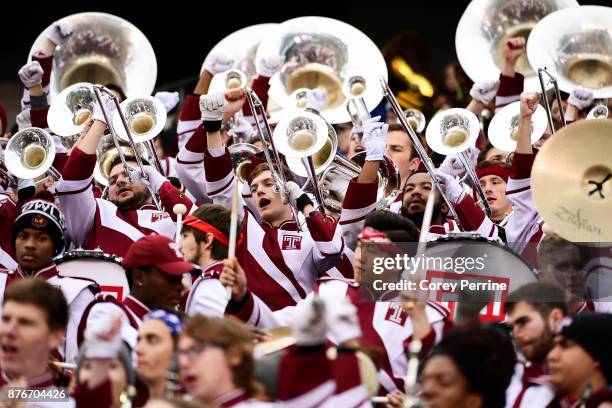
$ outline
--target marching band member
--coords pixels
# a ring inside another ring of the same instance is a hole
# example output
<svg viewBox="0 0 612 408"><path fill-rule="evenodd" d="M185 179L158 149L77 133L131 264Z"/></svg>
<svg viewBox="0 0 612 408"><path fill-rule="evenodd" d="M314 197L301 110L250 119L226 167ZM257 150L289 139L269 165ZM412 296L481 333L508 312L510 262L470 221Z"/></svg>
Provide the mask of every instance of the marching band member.
<svg viewBox="0 0 612 408"><path fill-rule="evenodd" d="M504 64L499 77L499 86L495 100L495 110L496 112L505 106L520 99L520 95L523 91L524 85L524 76L516 71L516 65L519 58L525 54L526 50L526 39L521 37L514 37L507 40L503 46L503 52Z"/></svg>
<svg viewBox="0 0 612 408"><path fill-rule="evenodd" d="M218 279L223 267L223 261L227 256L229 241L230 213L225 207L209 204L205 204L184 219L180 246L180 250L187 261L200 266L201 272L199 276L192 284L184 309L185 313L190 316L197 314L222 317L226 309L227 301L225 288Z"/></svg>
<svg viewBox="0 0 612 408"><path fill-rule="evenodd" d="M164 208L171 209L178 203L184 204L189 211L192 206L191 201L150 165L145 165L143 170L148 179L129 180L118 154L112 164L108 177L109 183L108 200L94 197L92 188L93 170L97 160L96 151L106 128L106 123L100 106L96 104L92 125L84 130L84 135L78 146L73 149L63 169L63 179L56 188L60 204L67 215L66 222L67 230L73 246L91 249L99 248L108 253L123 256L131 244L144 235L155 233L173 238L175 234L174 214L153 207L151 195L145 182L155 194L159 194L160 200ZM103 102L108 113L114 112L115 103L104 94ZM127 164L137 169L137 163L126 149ZM135 170L131 176L137 177L140 170Z"/></svg>
<svg viewBox="0 0 612 408"><path fill-rule="evenodd" d="M129 249L122 262L130 288L130 294L120 303L112 296L98 297L97 302L87 309L83 315L83 323L79 327L79 342L83 339L84 333L89 326L96 325L98 321L106 315L108 310L120 311L122 316L121 335L124 341L133 349L136 345L138 331L146 314L155 307L161 307L174 310L178 308L184 291L182 280L184 274L192 272L194 268L192 264L185 262L177 248L175 242L164 236L156 235L147 235L135 242Z"/></svg>
<svg viewBox="0 0 612 408"><path fill-rule="evenodd" d="M417 302L415 306L409 306L400 302L372 301L363 300L360 284L362 275L361 245L357 245L354 258L355 279L328 277L320 278L316 283L315 292L324 299L348 299L357 307L361 330L363 334L360 341L368 345L377 347L384 351L384 355L379 362L380 369L378 376L381 386L389 393L402 388L406 376L407 360L404 350L412 339L420 339L423 343L422 355L426 355L432 347L450 327L448 310L439 304L432 302L427 303ZM236 316L249 324L262 328L271 328L289 325L293 321L296 311L296 306L290 306L274 311L256 294L247 289L249 278L235 258L224 261L224 269L220 278L223 283L232 286L232 298L225 312ZM369 216L360 240L390 243L400 243L413 242L418 239L418 233L413 223L397 215L387 212L378 212ZM315 293L311 293L306 300L313 297Z"/></svg>
<svg viewBox="0 0 612 408"><path fill-rule="evenodd" d="M66 362L74 362L78 352L77 338L78 334L78 327L85 310L94 299L94 294L99 290L94 281L63 276L58 270L52 258L63 252L65 245L63 212L55 205L51 198L41 195L37 198L24 204L13 226L12 239L18 265L17 269L0 271L1 295L17 281L28 278L40 278L61 289L69 305L69 319L66 326L66 341L58 351Z"/></svg>
<svg viewBox="0 0 612 408"><path fill-rule="evenodd" d="M546 364L546 357L552 349L555 330L557 326L568 313L568 309L563 292L557 287L550 284L538 282L523 286L510 294L504 306L508 318L506 324L512 331L514 342L519 354L514 376L506 393L506 406L514 408L537 406L546 408L552 402L555 396L555 390L547 379L548 371Z"/></svg>
<svg viewBox="0 0 612 408"><path fill-rule="evenodd" d="M275 309L294 304L306 296L317 276L325 273L339 262L342 257L344 246L341 230L333 220L315 211L310 198L293 182L287 182L287 197L283 197L276 189L276 183L267 164L262 163L252 167L247 176L249 192L241 194L246 202L242 227L242 242L237 248L238 258L250 270L252 290L262 296ZM223 94L201 96L202 117L207 134L207 150L204 161L208 194L217 203L227 206L231 201L235 177L230 156L221 139L219 130L227 102ZM306 224L300 232L293 218L291 206L299 210L306 220ZM292 206L284 203L285 198Z"/></svg>

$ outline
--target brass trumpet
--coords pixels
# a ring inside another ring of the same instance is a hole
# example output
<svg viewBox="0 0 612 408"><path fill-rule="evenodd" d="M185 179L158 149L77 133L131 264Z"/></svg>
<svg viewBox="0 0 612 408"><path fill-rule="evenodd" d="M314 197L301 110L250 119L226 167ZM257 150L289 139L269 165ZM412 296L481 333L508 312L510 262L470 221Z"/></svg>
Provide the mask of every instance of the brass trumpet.
<svg viewBox="0 0 612 408"><path fill-rule="evenodd" d="M30 127L17 132L9 141L5 150L4 162L7 169L13 176L23 179L33 179L46 174L58 180L61 178L61 174L52 166L55 155L55 144L49 133L40 128Z"/></svg>

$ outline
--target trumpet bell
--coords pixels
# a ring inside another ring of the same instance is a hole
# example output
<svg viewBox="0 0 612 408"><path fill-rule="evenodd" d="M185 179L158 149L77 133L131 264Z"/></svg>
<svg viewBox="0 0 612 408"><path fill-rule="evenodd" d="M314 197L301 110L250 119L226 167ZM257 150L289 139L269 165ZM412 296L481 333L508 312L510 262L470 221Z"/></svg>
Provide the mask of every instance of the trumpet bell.
<svg viewBox="0 0 612 408"><path fill-rule="evenodd" d="M503 52L503 47L506 40L517 36L528 38L528 45L531 41L531 31L542 18L560 9L578 7L579 3L575 0L533 0L529 1L515 0L472 0L463 14L457 27L455 39L456 50L459 62L466 73L474 82L497 78L504 65ZM517 62L517 71L525 75L525 90L539 90L539 82L532 61L521 57Z"/></svg>
<svg viewBox="0 0 612 408"><path fill-rule="evenodd" d="M273 55L282 55L285 59L285 63L281 70L270 78L270 98L284 109L296 108L296 92L304 88L312 89L321 88L326 90L326 105L320 114L330 123L341 123L350 122L351 118L346 109L347 98L343 90L343 85L346 79L356 72L358 67L367 72L374 72L387 78L387 70L384 58L376 45L363 33L350 25L334 19L321 17L300 17L283 22L273 29L262 41L258 49L256 59L258 63L264 58ZM382 99L382 91L373 80L362 95L369 111L373 110Z"/></svg>
<svg viewBox="0 0 612 408"><path fill-rule="evenodd" d="M600 6L582 6L578 8L560 10L549 15L540 21L533 31L527 49L528 59L534 67L546 67L557 80L559 88L563 91L570 93L576 88L581 86L592 90L595 98L605 98L612 97L612 8Z"/></svg>
<svg viewBox="0 0 612 408"><path fill-rule="evenodd" d="M261 149L254 145L246 143L238 143L232 145L228 148L232 161L234 167L238 178L241 182L245 182L247 176L246 171L248 166L251 162L254 155L262 151Z"/></svg>
<svg viewBox="0 0 612 408"><path fill-rule="evenodd" d="M436 114L432 119L426 130L426 140L430 148L437 153L444 155L449 155L461 153L470 147L473 147L480 131L480 126L478 118L471 112L465 109L457 108L451 108Z"/></svg>
<svg viewBox="0 0 612 408"><path fill-rule="evenodd" d="M505 152L513 152L516 148L517 141L516 134L518 121L520 110L520 100L506 106L499 111L492 119L488 128L488 136L489 140L494 147ZM535 112L532 116L531 127L532 125L531 142L533 146L543 135L546 130L548 124L545 109L540 105L538 105Z"/></svg>
<svg viewBox="0 0 612 408"><path fill-rule="evenodd" d="M420 133L425 129L426 123L426 119L424 115L420 110L414 109L408 109L404 110L404 114L408 122L415 132Z"/></svg>
<svg viewBox="0 0 612 408"><path fill-rule="evenodd" d="M101 185L107 187L110 185L108 179L111 169L111 167L118 155L117 149L114 143L111 135L105 135L101 140L98 146L96 154L97 156L97 161L94 169L93 178ZM124 144L120 144L123 153L127 160L136 160L132 148ZM136 144L138 151L143 159L143 160L149 161L149 156L148 151L143 144Z"/></svg>
<svg viewBox="0 0 612 408"><path fill-rule="evenodd" d="M155 138L163 129L166 123L167 115L165 108L159 99L147 95L146 97L128 98L119 105L124 114L127 124L135 143L141 143ZM118 111L113 114L113 127L119 136L125 141L129 140Z"/></svg>
<svg viewBox="0 0 612 408"><path fill-rule="evenodd" d="M55 144L49 133L40 128L30 127L17 132L9 141L6 147L4 160L6 167L11 174L19 178L26 179L32 179L44 175L52 165L55 157Z"/></svg>
<svg viewBox="0 0 612 408"><path fill-rule="evenodd" d="M112 83L121 87L127 96L148 95L153 91L157 73L157 64L153 49L148 40L139 29L124 19L110 14L94 12L85 12L71 15L63 18L73 24L73 33L64 44L57 47L54 56L54 64L51 76L50 95L55 95L65 88L75 83L84 82L105 84ZM46 37L43 31L35 41L29 53L28 60L41 49Z"/></svg>
<svg viewBox="0 0 612 408"><path fill-rule="evenodd" d="M57 135L65 137L72 136L81 132L87 123L93 113L96 102L92 84L80 82L68 87L54 97L47 115L47 120L49 128Z"/></svg>
<svg viewBox="0 0 612 408"><path fill-rule="evenodd" d="M287 157L297 158L299 159L311 156L320 151L322 147L326 144L328 135L328 124L318 115L308 112L300 112L282 120L277 124L273 133L274 144L278 151Z"/></svg>

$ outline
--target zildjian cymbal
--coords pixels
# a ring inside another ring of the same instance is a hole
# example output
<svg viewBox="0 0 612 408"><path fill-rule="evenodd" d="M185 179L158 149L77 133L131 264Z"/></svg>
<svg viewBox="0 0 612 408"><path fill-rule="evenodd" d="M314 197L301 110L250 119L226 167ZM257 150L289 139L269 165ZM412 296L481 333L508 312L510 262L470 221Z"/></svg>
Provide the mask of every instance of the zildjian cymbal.
<svg viewBox="0 0 612 408"><path fill-rule="evenodd" d="M612 242L612 120L608 119L581 120L558 130L545 144L537 155L532 169L531 178L533 195L536 207L544 220L559 235L568 241L590 243Z"/></svg>

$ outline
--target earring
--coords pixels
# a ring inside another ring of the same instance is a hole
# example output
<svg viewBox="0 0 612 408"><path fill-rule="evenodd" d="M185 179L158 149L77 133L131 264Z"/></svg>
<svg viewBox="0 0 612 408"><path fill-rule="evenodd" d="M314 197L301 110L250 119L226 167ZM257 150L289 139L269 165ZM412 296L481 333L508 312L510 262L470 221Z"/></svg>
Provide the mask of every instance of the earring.
<svg viewBox="0 0 612 408"><path fill-rule="evenodd" d="M142 287L143 285L143 283L141 282L137 282L137 286Z"/></svg>

